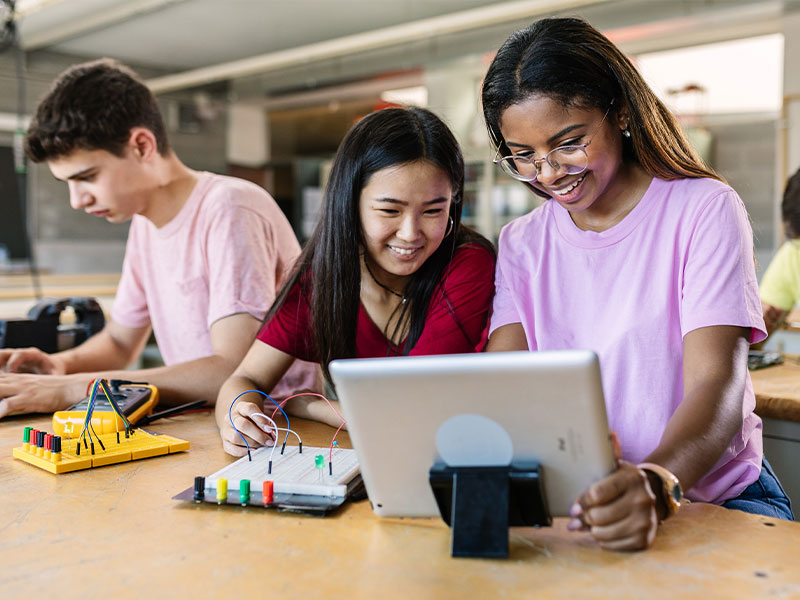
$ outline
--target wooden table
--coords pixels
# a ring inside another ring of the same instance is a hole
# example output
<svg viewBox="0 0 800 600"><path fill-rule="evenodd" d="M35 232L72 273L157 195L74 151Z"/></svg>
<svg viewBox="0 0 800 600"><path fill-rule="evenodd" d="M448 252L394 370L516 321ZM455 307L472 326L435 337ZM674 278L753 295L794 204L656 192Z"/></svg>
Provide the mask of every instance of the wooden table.
<svg viewBox="0 0 800 600"><path fill-rule="evenodd" d="M39 276L42 296L54 298L77 297L93 297L97 299L104 311L108 316L115 295L120 276L119 272L105 274L75 274L65 275L43 274ZM32 280L30 274L1 274L0 279L0 318L8 319L25 317L28 311L37 302Z"/></svg>
<svg viewBox="0 0 800 600"><path fill-rule="evenodd" d="M787 598L800 596L800 570L797 566L800 525L701 504L690 504L663 525L653 548L643 553L617 553L600 550L588 535L566 532L566 521L558 518L551 529L513 529L508 560L453 559L449 555L449 530L437 519L381 520L374 516L367 501L347 505L335 515L322 518L231 506L198 505L170 500L172 496L191 485L195 475L207 475L233 460L223 452L211 414L196 414L161 420L149 428L191 440L190 452L56 476L11 458L11 447L19 445L24 425L50 429L47 417L13 417L0 423L0 598L33 598L45 593L58 597L137 598L141 597L220 598L474 598L497 597L594 598ZM323 425L301 423L299 428L307 445L327 445L333 430ZM341 436L342 447L350 447L347 435Z"/></svg>
<svg viewBox="0 0 800 600"><path fill-rule="evenodd" d="M120 277L120 273L110 273L106 274L63 274L59 275L51 274L39 274L39 280L44 296L73 296L86 295L87 290L96 295L114 295ZM35 297L32 277L28 274L8 274L0 276L0 299L21 299Z"/></svg>
<svg viewBox="0 0 800 600"><path fill-rule="evenodd" d="M800 357L786 355L782 364L751 371L750 374L756 398L756 412L762 417L796 422L800 422Z"/></svg>

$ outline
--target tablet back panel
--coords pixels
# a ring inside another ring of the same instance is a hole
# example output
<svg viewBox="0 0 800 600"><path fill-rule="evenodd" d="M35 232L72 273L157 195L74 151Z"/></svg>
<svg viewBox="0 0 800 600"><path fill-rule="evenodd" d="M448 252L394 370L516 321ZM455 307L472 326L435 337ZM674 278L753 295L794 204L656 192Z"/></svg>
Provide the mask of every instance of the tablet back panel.
<svg viewBox="0 0 800 600"><path fill-rule="evenodd" d="M341 360L332 362L330 369L374 511L381 516L423 517L439 515L428 481L428 469L437 461L453 465L506 464L510 461L541 461L546 495L552 516L566 516L572 503L587 485L613 471L615 462L607 424L598 359L592 351L563 351L494 353Z"/></svg>

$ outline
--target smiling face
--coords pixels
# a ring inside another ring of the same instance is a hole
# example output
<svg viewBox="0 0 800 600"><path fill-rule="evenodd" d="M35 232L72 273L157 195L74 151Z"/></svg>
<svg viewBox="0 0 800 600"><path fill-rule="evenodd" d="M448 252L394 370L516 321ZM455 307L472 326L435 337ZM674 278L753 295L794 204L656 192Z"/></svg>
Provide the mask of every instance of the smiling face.
<svg viewBox="0 0 800 600"><path fill-rule="evenodd" d="M396 290L402 289L407 279L421 267L440 245L448 228L452 190L451 182L445 171L424 159L385 168L374 173L362 189L359 201L359 213L365 252L365 260L369 261L370 268L377 279Z"/></svg>
<svg viewBox="0 0 800 600"><path fill-rule="evenodd" d="M564 174L552 168L546 161L542 161L539 176L533 186L553 198L571 213L574 219L583 211L613 212L619 199L628 196L620 193L631 166L624 163L621 132L626 126L626 116L617 114L612 110L607 113L598 109L567 108L546 96L534 95L504 110L500 122L500 129L507 146L513 154L542 159L550 150L561 146L586 144L587 168L579 174Z"/></svg>
<svg viewBox="0 0 800 600"><path fill-rule="evenodd" d="M71 207L115 223L120 223L130 220L134 214L144 214L147 209L147 185L148 178L142 168L141 161L132 148L126 147L124 157L119 157L104 150L89 150L77 149L66 156L48 161L48 165L54 177L68 184Z"/></svg>

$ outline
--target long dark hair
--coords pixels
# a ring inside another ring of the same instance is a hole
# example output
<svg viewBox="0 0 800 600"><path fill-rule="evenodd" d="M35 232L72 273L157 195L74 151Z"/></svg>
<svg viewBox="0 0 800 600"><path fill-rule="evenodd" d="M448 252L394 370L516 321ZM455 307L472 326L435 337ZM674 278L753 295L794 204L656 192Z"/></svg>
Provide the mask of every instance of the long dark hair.
<svg viewBox="0 0 800 600"><path fill-rule="evenodd" d="M450 178L452 194L449 217L454 221L440 245L411 278L404 291L410 302L401 304L398 325L408 323L408 331L403 348L405 355L415 346L423 330L430 301L457 247L469 243L476 243L491 249L491 244L477 233L461 225L464 164L459 145L448 127L432 112L419 108L391 108L374 112L361 119L345 136L336 153L325 193L321 216L294 269L265 318L266 323L280 309L293 286L299 284L306 298L310 298L311 319L317 357L329 382L328 363L334 359L355 357L357 320L360 303L360 251L363 241L359 212L360 195L373 173L389 167L424 159L439 168Z"/></svg>
<svg viewBox="0 0 800 600"><path fill-rule="evenodd" d="M488 69L482 88L482 108L492 142L503 155L510 154L499 127L502 114L507 108L539 93L566 107L595 108L605 113L610 107L617 111L624 107L628 109L630 138L624 138L623 150L626 158L636 161L649 175L667 180L706 177L722 180L696 153L674 117L653 92L626 56L609 40L585 21L577 18L549 18L538 21L511 35L502 46ZM544 194L530 185L540 196Z"/></svg>

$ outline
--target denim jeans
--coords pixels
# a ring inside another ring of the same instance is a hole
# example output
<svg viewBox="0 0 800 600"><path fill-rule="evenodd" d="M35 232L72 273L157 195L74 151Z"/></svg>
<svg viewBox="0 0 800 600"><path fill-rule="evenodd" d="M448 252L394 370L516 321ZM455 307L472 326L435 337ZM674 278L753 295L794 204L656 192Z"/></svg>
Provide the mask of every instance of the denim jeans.
<svg viewBox="0 0 800 600"><path fill-rule="evenodd" d="M790 501L767 459L763 457L762 466L759 478L742 492L738 497L727 500L721 505L727 508L739 510L749 513L763 515L792 521L794 518Z"/></svg>

